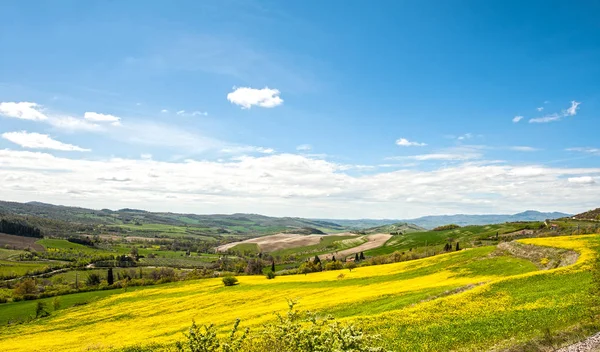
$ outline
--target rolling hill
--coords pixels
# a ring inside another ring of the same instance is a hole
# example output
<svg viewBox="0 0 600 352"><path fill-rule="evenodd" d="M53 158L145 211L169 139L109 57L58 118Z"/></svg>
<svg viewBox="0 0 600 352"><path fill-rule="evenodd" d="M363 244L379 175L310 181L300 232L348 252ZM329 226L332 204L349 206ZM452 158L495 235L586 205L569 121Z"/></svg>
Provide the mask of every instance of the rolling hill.
<svg viewBox="0 0 600 352"><path fill-rule="evenodd" d="M542 212L531 210L511 215L492 214L488 215L469 215L463 214L449 215L427 216L413 219L401 220L405 222L409 222L428 229L432 229L439 226L450 224L454 224L462 226L475 225L497 224L501 223L510 222L535 221L543 221L549 219L556 219L570 216L569 214L558 212Z"/></svg>

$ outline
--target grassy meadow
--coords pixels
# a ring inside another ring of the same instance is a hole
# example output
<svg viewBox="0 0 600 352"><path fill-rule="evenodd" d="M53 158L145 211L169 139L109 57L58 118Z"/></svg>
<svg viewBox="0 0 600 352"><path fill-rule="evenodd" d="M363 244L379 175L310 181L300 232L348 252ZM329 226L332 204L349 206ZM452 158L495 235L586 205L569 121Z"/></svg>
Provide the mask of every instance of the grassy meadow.
<svg viewBox="0 0 600 352"><path fill-rule="evenodd" d="M392 351L431 351L460 350L477 351L510 346L543 336L545 331L561 331L573 327L586 317L586 300L591 279L588 268L596 253L593 249L600 243L597 235L525 239L522 243L568 249L579 252L576 264L543 271L533 261L512 256L491 246L474 248L413 261L304 275L279 276L272 280L259 276L239 276L239 285L225 288L220 279L206 279L130 289L126 292L122 289L106 291L106 295L81 306L61 308L47 317L23 324L6 326L0 330L0 346L3 351L71 351L120 349L130 346L154 343L166 346L181 338L193 319L199 324L214 323L224 334L238 317L242 319L241 326L253 328L274 319L273 312L285 312L288 299L296 300L300 309L330 314L381 336L383 346ZM0 306L0 314L34 308L24 306L34 302L12 302ZM79 293L60 297L64 301L88 294Z"/></svg>

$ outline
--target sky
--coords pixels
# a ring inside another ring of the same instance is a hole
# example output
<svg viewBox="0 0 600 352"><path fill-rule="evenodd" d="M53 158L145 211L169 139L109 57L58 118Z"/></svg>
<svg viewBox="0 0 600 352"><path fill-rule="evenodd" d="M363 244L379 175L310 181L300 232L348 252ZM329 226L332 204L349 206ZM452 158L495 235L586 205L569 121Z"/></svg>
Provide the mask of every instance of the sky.
<svg viewBox="0 0 600 352"><path fill-rule="evenodd" d="M124 208L193 213L243 213L320 218L410 218L424 215L514 213L530 209L576 213L600 206L600 3L593 1L307 1L60 1L46 2L0 1L0 184L0 200L36 201L93 208Z"/></svg>

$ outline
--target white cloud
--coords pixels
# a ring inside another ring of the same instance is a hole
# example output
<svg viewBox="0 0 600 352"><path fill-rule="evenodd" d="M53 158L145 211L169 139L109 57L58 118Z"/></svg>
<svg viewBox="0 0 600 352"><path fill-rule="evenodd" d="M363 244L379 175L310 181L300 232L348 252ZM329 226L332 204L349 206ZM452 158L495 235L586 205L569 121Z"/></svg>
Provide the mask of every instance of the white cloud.
<svg viewBox="0 0 600 352"><path fill-rule="evenodd" d="M561 118L561 116L555 113L556 114L547 115L543 117L537 118L533 118L529 120L529 123L546 123L560 120Z"/></svg>
<svg viewBox="0 0 600 352"><path fill-rule="evenodd" d="M145 153L140 155L141 159L147 160L151 160L153 156L152 155L152 154Z"/></svg>
<svg viewBox="0 0 600 352"><path fill-rule="evenodd" d="M575 116L581 102L571 101L571 106L567 109L562 111L560 114L556 113L550 114L542 117L536 118L529 119L529 123L545 123L557 121L561 120L564 117Z"/></svg>
<svg viewBox="0 0 600 352"><path fill-rule="evenodd" d="M539 151L540 149L528 146L511 146L513 147L509 147L509 149L515 151L530 152Z"/></svg>
<svg viewBox="0 0 600 352"><path fill-rule="evenodd" d="M424 143L421 143L413 141L409 141L409 140L405 138L401 138L397 140L396 141L396 145L401 146L407 146L405 147L412 146L425 146L428 144Z"/></svg>
<svg viewBox="0 0 600 352"><path fill-rule="evenodd" d="M8 140L25 148L36 149L48 149L64 151L78 151L83 152L90 151L90 149L86 149L73 145L60 142L45 134L35 133L29 133L25 130L20 132L7 132L2 134L2 138Z"/></svg>
<svg viewBox="0 0 600 352"><path fill-rule="evenodd" d="M465 140L473 138L473 134L471 133L467 133L465 134L458 137L457 136L457 140Z"/></svg>
<svg viewBox="0 0 600 352"><path fill-rule="evenodd" d="M351 218L370 217L399 217L406 218L428 214L459 213L511 213L525 209L560 210L574 213L596 206L600 195L600 187L591 186L584 192L577 192L591 177L597 180L600 175L600 168L554 168L536 165L512 165L469 162L427 170L399 168L383 172L354 175L346 173L347 166L295 154L271 154L226 161L188 160L180 162L115 158L91 160L57 157L47 153L7 150L0 150L2 165L0 169L0 193L4 199L19 201L35 200L97 208L139 207L151 210L202 213L217 213L252 212L283 216Z"/></svg>
<svg viewBox="0 0 600 352"><path fill-rule="evenodd" d="M581 184L594 184L595 182L594 178L590 176L583 176L579 177L572 177L568 178L568 182L570 183Z"/></svg>
<svg viewBox="0 0 600 352"><path fill-rule="evenodd" d="M577 111L581 102L577 102L573 100L572 102L571 100L571 108L570 106L567 110L563 111L563 115L566 116L573 116L577 114Z"/></svg>
<svg viewBox="0 0 600 352"><path fill-rule="evenodd" d="M270 89L266 87L262 89L257 89L246 87L242 87L238 88L234 87L234 91L227 95L227 99L232 103L240 106L244 109L250 109L253 105L266 108L272 108L282 104L283 100L279 97L280 91L276 89Z"/></svg>
<svg viewBox="0 0 600 352"><path fill-rule="evenodd" d="M170 111L166 109L163 109L159 112L163 113L167 113Z"/></svg>
<svg viewBox="0 0 600 352"><path fill-rule="evenodd" d="M81 119L76 118L69 116L51 116L47 122L54 127L62 131L68 132L79 131L84 131L95 132L102 131L105 129L103 127L97 124Z"/></svg>
<svg viewBox="0 0 600 352"><path fill-rule="evenodd" d="M310 151L312 148L313 147L309 144L301 144L303 145L298 145L296 148L296 150L301 151Z"/></svg>
<svg viewBox="0 0 600 352"><path fill-rule="evenodd" d="M568 151L572 151L590 154L595 155L599 155L600 157L600 150L599 148L583 147L578 147L574 148L569 148L565 149Z"/></svg>
<svg viewBox="0 0 600 352"><path fill-rule="evenodd" d="M442 160L451 161L461 161L475 159L482 157L480 154L472 153L452 154L454 153L431 153L429 154L424 154L405 157L405 159L409 159L413 160L422 161Z"/></svg>
<svg viewBox="0 0 600 352"><path fill-rule="evenodd" d="M84 115L84 119L91 121L98 122L118 122L122 119L120 118L109 114L105 114L93 112L85 112Z"/></svg>
<svg viewBox="0 0 600 352"><path fill-rule="evenodd" d="M220 150L224 153L235 154L252 153L271 154L275 152L274 148L269 148L253 146L230 146L232 147L227 147Z"/></svg>
<svg viewBox="0 0 600 352"><path fill-rule="evenodd" d="M513 123L517 123L521 121L524 117L525 116L516 116L512 119Z"/></svg>
<svg viewBox="0 0 600 352"><path fill-rule="evenodd" d="M48 118L45 114L41 112L41 106L35 103L31 102L0 102L0 115L8 117L28 120L39 121L47 120Z"/></svg>
<svg viewBox="0 0 600 352"><path fill-rule="evenodd" d="M181 115L185 114L185 110L180 110L176 112L177 115Z"/></svg>
<svg viewBox="0 0 600 352"><path fill-rule="evenodd" d="M536 108L536 110L540 112L544 110L544 107L540 107Z"/></svg>
<svg viewBox="0 0 600 352"><path fill-rule="evenodd" d="M208 114L207 112L195 111L191 113L191 116L207 116Z"/></svg>

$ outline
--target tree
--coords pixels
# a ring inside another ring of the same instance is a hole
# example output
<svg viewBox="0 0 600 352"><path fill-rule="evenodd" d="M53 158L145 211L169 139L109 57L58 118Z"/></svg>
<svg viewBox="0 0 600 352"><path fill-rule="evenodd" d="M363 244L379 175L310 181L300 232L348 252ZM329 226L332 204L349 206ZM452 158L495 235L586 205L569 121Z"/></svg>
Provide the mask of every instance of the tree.
<svg viewBox="0 0 600 352"><path fill-rule="evenodd" d="M459 251L460 249L459 242L457 242L456 245L456 251Z"/></svg>
<svg viewBox="0 0 600 352"><path fill-rule="evenodd" d="M52 302L54 310L55 311L59 309L61 305L61 298L59 296L55 296Z"/></svg>
<svg viewBox="0 0 600 352"><path fill-rule="evenodd" d="M346 262L345 268L347 268L350 272L357 267L357 264L353 262L348 262L347 264Z"/></svg>
<svg viewBox="0 0 600 352"><path fill-rule="evenodd" d="M36 307L36 318L49 316L49 314L46 310L46 303L42 301L38 301Z"/></svg>
<svg viewBox="0 0 600 352"><path fill-rule="evenodd" d="M332 256L332 262L335 262L336 260L335 256Z"/></svg>
<svg viewBox="0 0 600 352"><path fill-rule="evenodd" d="M100 276L99 275L95 273L91 273L87 278L86 283L87 286L96 286L100 284L101 280Z"/></svg>
<svg viewBox="0 0 600 352"><path fill-rule="evenodd" d="M274 279L275 277L276 276L274 271L268 271L266 275L267 279Z"/></svg>
<svg viewBox="0 0 600 352"><path fill-rule="evenodd" d="M14 291L13 291L15 295L20 296L22 296L30 294L36 294L37 292L37 287L34 280L32 279L26 279L21 282L15 285Z"/></svg>
<svg viewBox="0 0 600 352"><path fill-rule="evenodd" d="M361 261L366 259L365 258L365 257L363 252L360 252L360 256L359 256Z"/></svg>
<svg viewBox="0 0 600 352"><path fill-rule="evenodd" d="M271 271L274 272L276 271L275 264L274 260L273 259L271 266Z"/></svg>
<svg viewBox="0 0 600 352"><path fill-rule="evenodd" d="M136 259L137 259L139 254L138 251L137 247L133 246L132 247L130 253L133 258Z"/></svg>
<svg viewBox="0 0 600 352"><path fill-rule="evenodd" d="M355 263L358 263L360 261L359 254L357 253L355 253Z"/></svg>
<svg viewBox="0 0 600 352"><path fill-rule="evenodd" d="M107 277L107 281L108 285L112 285L114 282L114 280L113 269L111 268L108 269Z"/></svg>
<svg viewBox="0 0 600 352"><path fill-rule="evenodd" d="M259 259L250 259L248 262L244 271L246 274L253 275L253 274L257 275L262 274L263 270L263 264L261 260Z"/></svg>
<svg viewBox="0 0 600 352"><path fill-rule="evenodd" d="M314 263L315 265L321 262L319 256L317 255L315 255L315 257L313 261L313 265Z"/></svg>

